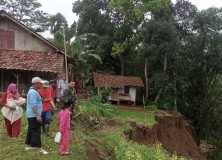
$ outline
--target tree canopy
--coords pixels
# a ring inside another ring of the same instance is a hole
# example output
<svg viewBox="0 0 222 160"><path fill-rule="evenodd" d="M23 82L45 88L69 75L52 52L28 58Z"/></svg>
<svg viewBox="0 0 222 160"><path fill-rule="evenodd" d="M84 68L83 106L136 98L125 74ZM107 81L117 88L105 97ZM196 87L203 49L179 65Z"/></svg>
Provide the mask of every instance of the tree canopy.
<svg viewBox="0 0 222 160"><path fill-rule="evenodd" d="M91 49L102 58L103 65L99 64L90 65L91 71L99 70L100 71L126 75L137 75L143 77L146 86L144 92L147 103L156 104L160 109L177 110L190 120L196 128L196 133L200 139L206 139L221 148L222 142L215 141L222 131L215 128L215 133L211 130L216 126L211 122L215 122L221 123L220 117L217 117L216 111L221 113L221 72L222 57L221 31L222 23L221 18L222 10L219 8L210 8L202 11L198 11L196 6L185 0L179 0L174 4L169 0L151 0L147 1L141 0L109 0L105 1L97 0L77 0L73 5L73 12L79 15L77 31L78 36L92 34L97 36L87 38ZM219 148L215 153L218 157L221 151ZM88 45L82 45L82 50ZM82 40L78 43L84 44ZM91 63L89 59L88 63Z"/></svg>
<svg viewBox="0 0 222 160"><path fill-rule="evenodd" d="M42 32L48 29L48 22L49 14L40 10L41 4L36 0L9 0L11 1L5 0L1 0L0 3L0 7L7 12L13 17L19 21L23 23L28 27L33 29L36 32Z"/></svg>

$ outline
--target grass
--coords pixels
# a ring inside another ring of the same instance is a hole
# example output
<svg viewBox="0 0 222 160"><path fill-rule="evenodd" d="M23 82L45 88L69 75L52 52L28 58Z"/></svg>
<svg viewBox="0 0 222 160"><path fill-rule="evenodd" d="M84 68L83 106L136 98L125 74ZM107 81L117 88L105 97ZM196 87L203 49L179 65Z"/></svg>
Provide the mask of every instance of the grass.
<svg viewBox="0 0 222 160"><path fill-rule="evenodd" d="M138 123L143 123L149 126L150 127L151 127L156 123L155 119L155 115L150 113L144 112L137 112L128 110L116 109L115 108L114 112L111 113L111 116L119 119L126 120L130 120L134 121Z"/></svg>
<svg viewBox="0 0 222 160"><path fill-rule="evenodd" d="M27 120L24 114L23 113L21 130L20 134L20 138L16 139L12 139L7 137L5 128L4 123L3 116L0 122L0 159L3 160L14 160L18 159L27 160L31 159L33 160L44 159L42 160L55 159L64 159L81 160L85 159L85 154L86 150L84 144L82 140L83 140L81 128L77 128L73 131L71 131L69 150L70 150L72 154L71 156L61 157L59 155L59 144L54 142L54 137L58 130L58 123L56 115L55 114L53 118L54 120L52 123L50 127L51 132L51 136L47 137L49 136L42 135L42 145L45 150L48 151L48 155L44 155L37 150L32 150L26 151L25 149L26 145L25 144L25 140L27 129Z"/></svg>

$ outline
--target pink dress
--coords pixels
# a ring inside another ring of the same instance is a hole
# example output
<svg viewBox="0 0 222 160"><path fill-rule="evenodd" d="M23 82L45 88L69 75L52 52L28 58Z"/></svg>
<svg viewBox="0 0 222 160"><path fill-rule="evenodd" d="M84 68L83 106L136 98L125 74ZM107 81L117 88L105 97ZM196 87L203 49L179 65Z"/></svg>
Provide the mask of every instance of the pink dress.
<svg viewBox="0 0 222 160"><path fill-rule="evenodd" d="M60 155L65 155L67 151L68 146L70 137L70 111L66 108L67 109L63 109L59 112L58 116L59 122L60 120L59 130L61 133L62 134L60 144Z"/></svg>

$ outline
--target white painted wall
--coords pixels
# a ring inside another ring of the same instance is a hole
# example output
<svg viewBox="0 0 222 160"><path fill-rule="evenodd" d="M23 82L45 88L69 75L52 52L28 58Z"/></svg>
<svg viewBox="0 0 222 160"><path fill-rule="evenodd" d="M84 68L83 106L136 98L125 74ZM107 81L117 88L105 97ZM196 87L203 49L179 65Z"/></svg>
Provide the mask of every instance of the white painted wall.
<svg viewBox="0 0 222 160"><path fill-rule="evenodd" d="M136 88L134 87L130 87L129 92L129 94L131 95L131 99L134 103L136 100Z"/></svg>
<svg viewBox="0 0 222 160"><path fill-rule="evenodd" d="M135 102L136 100L136 87L129 87L129 93L131 96L131 101ZM124 93L124 88L120 88L122 89L118 89L118 93Z"/></svg>
<svg viewBox="0 0 222 160"><path fill-rule="evenodd" d="M131 101L135 102L136 100L136 87L130 87L129 89L129 93L131 97ZM120 88L122 89L118 89L117 94L122 93L124 93L124 88ZM107 99L111 100L111 96Z"/></svg>

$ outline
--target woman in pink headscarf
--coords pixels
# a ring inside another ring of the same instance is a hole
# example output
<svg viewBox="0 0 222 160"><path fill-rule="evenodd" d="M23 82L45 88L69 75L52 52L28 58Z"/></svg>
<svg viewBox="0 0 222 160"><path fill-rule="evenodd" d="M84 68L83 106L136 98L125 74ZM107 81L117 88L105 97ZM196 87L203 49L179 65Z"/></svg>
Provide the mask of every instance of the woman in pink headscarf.
<svg viewBox="0 0 222 160"><path fill-rule="evenodd" d="M16 84L12 83L8 86L8 87L7 91L2 95L2 106L3 106L2 110L1 110L4 117L6 130L8 136L14 138L18 138L18 137L20 133L21 121L22 113L23 111L21 106L17 103L15 103L17 99L18 101L20 96L21 95L17 92L17 88ZM12 103L10 105L10 101L14 103Z"/></svg>

